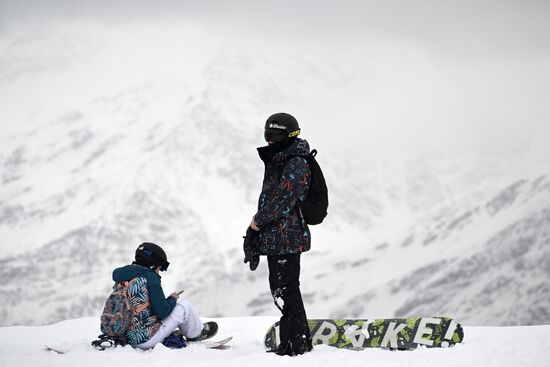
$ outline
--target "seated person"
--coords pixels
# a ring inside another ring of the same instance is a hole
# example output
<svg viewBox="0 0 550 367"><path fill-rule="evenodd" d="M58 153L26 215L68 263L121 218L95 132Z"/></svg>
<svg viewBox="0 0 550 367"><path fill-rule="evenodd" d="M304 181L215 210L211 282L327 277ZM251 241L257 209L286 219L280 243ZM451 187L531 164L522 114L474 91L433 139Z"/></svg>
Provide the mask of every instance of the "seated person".
<svg viewBox="0 0 550 367"><path fill-rule="evenodd" d="M185 300L178 301L180 293L174 291L169 297L165 297L161 284L160 271L166 271L169 265L165 252L161 247L153 243L145 242L136 249L135 260L132 264L121 267L114 270L112 276L115 286L127 286L133 315L132 320L125 334L128 345L142 349L149 349L160 343L177 328L188 341L199 341L213 337L217 332L219 326L214 322L203 323L189 301Z"/></svg>

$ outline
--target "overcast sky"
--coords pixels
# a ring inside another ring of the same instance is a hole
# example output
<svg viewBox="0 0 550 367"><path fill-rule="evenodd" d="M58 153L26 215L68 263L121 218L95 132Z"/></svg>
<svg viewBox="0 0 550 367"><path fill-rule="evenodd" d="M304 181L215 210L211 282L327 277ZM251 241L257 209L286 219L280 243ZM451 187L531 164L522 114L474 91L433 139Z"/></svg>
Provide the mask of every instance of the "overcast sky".
<svg viewBox="0 0 550 367"><path fill-rule="evenodd" d="M357 83L346 93L341 94L338 108L327 108L326 113L336 119L355 121L365 127L365 121L377 121L375 129L366 129L356 135L373 136L380 141L391 139L399 130L408 140L412 136L423 144L431 140L444 141L464 130L477 144L496 137L507 145L519 140L523 144L546 142L550 132L550 1L511 1L507 0L487 1L400 0L396 1L328 1L324 0L288 1L235 0L231 1L139 1L135 0L111 1L38 0L34 1L0 0L0 37L37 25L43 27L79 21L85 21L109 25L142 24L146 27L161 27L168 23L193 24L236 43L262 42L273 45L272 53L291 53L302 48L316 46L322 58L338 59L343 68L348 59L352 68L363 63L383 79L385 87L373 94L369 87ZM368 97L372 108L368 111L359 101ZM303 116L314 119L314 113L302 112ZM422 136L428 129L433 133Z"/></svg>
<svg viewBox="0 0 550 367"><path fill-rule="evenodd" d="M550 2L543 0L486 0L470 1L421 0L355 1L346 0L332 1L323 0L279 1L239 0L225 1L204 0L200 1L176 0L166 1L125 0L113 1L100 0L92 1L64 0L0 0L0 23L4 27L28 21L41 21L45 22L62 19L87 18L99 20L111 20L116 22L148 19L161 22L167 19L186 20L192 19L207 22L212 26L229 27L233 31L268 33L273 36L278 35L282 37L296 36L300 39L307 37L318 39L323 37L352 39L380 35L429 43L442 49L447 45L466 47L471 50L480 46L494 52L521 51L525 53L548 53L548 47L544 44L550 34L548 20L550 13Z"/></svg>

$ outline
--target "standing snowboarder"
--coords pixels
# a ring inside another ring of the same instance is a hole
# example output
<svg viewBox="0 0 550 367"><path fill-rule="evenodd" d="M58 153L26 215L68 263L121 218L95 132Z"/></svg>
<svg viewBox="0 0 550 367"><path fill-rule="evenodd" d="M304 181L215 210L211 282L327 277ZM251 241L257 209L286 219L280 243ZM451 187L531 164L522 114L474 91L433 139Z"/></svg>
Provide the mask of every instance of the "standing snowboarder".
<svg viewBox="0 0 550 367"><path fill-rule="evenodd" d="M304 201L308 193L311 177L311 173L307 160L303 157L309 155L309 146L306 140L299 139L300 130L297 120L291 115L284 113L278 113L269 117L265 125L264 136L268 145L257 149L261 160L266 164L262 191L259 197L258 210L251 222L245 240L245 262L250 261L251 270L255 269L259 260L259 255L267 255L270 290L276 306L283 313L280 322L280 344L273 352L279 355L288 355L292 356L302 354L312 349L311 338L300 289L300 255L310 249L310 231L300 210L300 203Z"/></svg>

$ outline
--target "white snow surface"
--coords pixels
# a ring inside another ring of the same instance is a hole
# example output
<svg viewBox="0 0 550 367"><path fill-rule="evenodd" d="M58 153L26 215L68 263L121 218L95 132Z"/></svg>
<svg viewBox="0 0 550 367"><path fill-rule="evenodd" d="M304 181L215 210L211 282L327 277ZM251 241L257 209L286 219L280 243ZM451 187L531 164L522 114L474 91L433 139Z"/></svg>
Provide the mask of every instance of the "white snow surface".
<svg viewBox="0 0 550 367"><path fill-rule="evenodd" d="M111 348L105 351L95 351L89 343L99 333L98 318L86 318L74 319L47 326L20 326L0 328L0 365L8 367L41 366L71 367L124 366L143 367L167 365L204 366L250 366L277 367L290 365L295 366L348 366L421 367L433 366L446 367L458 366L511 367L549 367L550 325L513 327L464 327L465 337L464 342L451 348L422 348L411 351L391 351L380 349L366 349L362 351L341 350L326 346L316 346L312 352L298 357L281 357L271 353L266 353L263 344L264 333L277 318L271 317L231 318L203 319L218 321L221 330L213 340L233 336L229 350L210 350L199 344L191 344L184 349L173 350L160 345L149 351L134 350L130 347ZM43 349L44 343L69 352L61 355Z"/></svg>

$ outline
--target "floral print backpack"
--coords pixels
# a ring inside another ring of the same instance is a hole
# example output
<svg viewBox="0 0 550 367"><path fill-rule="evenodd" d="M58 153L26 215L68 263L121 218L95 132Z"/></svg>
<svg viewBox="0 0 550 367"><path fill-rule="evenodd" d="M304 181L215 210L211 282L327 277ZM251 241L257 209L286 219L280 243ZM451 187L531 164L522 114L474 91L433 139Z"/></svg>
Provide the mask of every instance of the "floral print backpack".
<svg viewBox="0 0 550 367"><path fill-rule="evenodd" d="M150 339L158 330L161 324L159 318L152 314L149 299L147 287L147 280L142 277L136 277L129 281L125 282L115 283L112 291L107 300L102 314L100 319L101 323L100 325L102 333L111 338L118 344L122 345L129 344L133 346L143 343Z"/></svg>

